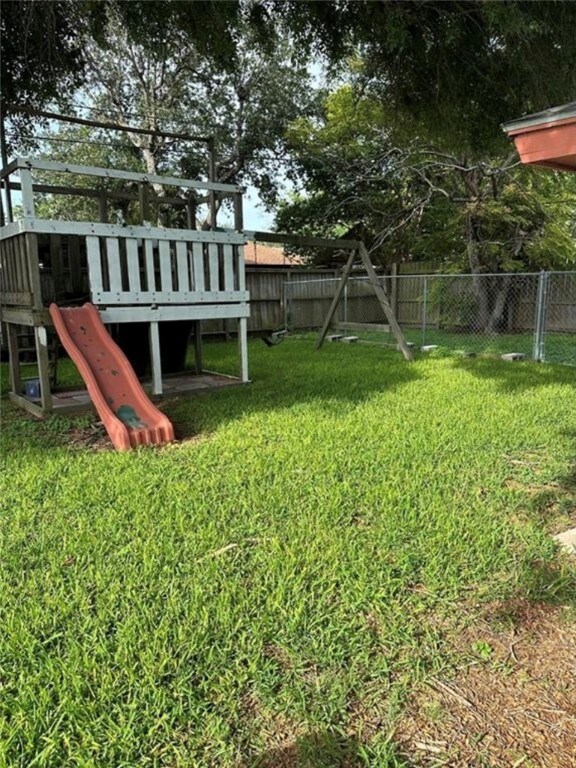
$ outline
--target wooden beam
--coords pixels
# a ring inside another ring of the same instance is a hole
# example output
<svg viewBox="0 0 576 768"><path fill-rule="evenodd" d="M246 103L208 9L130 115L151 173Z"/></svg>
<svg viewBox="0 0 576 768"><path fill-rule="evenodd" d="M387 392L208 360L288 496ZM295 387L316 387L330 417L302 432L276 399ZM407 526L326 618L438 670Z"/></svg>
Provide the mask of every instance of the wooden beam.
<svg viewBox="0 0 576 768"><path fill-rule="evenodd" d="M7 336L9 355L9 364L10 374L11 392L17 394L21 394L22 388L22 384L20 372L20 366L18 344L18 336L16 326L10 323L6 323L5 326L7 332Z"/></svg>
<svg viewBox="0 0 576 768"><path fill-rule="evenodd" d="M241 191L238 185L223 184L211 181L203 182L173 177L111 169L54 161L40 160L32 158L19 158L16 162L19 170L41 170L62 173L70 173L101 178L113 178L139 182L143 181L155 184L185 188L208 190L222 192L228 195Z"/></svg>
<svg viewBox="0 0 576 768"><path fill-rule="evenodd" d="M234 196L234 227L237 232L242 232L244 227L243 212L243 197L242 193L236 193Z"/></svg>
<svg viewBox="0 0 576 768"><path fill-rule="evenodd" d="M366 331L372 331L386 333L390 333L390 326L385 324L373 323L345 322L336 322L334 325L337 330Z"/></svg>
<svg viewBox="0 0 576 768"><path fill-rule="evenodd" d="M1 312L3 322L12 323L19 325L29 326L52 325L52 322L48 310L43 309L38 311L30 308L16 307L10 307L6 306L5 294L2 294L2 298L3 304Z"/></svg>
<svg viewBox="0 0 576 768"><path fill-rule="evenodd" d="M161 138L165 138L178 139L188 141L196 141L209 144L214 139L211 137L182 133L176 133L150 129L104 121L100 121L61 114L32 108L24 106L10 105L10 111L27 114L61 122L65 122L78 125L82 125L145 135L157 136Z"/></svg>
<svg viewBox="0 0 576 768"><path fill-rule="evenodd" d="M124 200L133 201L141 199L139 193L117 190L109 190L46 184L33 183L33 191L40 193L48 193L66 196L73 196L93 198L99 198L103 194L108 198L112 200ZM187 205L187 200L182 197L153 195L149 194L149 201L165 204L169 204L183 207ZM10 182L10 189L18 192L21 188L20 182Z"/></svg>
<svg viewBox="0 0 576 768"><path fill-rule="evenodd" d="M354 240L342 239L332 239L312 237L281 233L253 231L246 231L245 235L247 239L262 242L266 242L278 244L282 243L284 244L307 247L318 247L329 248L337 250L357 250L359 246L359 242Z"/></svg>
<svg viewBox="0 0 576 768"><path fill-rule="evenodd" d="M238 338L240 357L240 378L243 383L249 383L248 355L247 346L247 318L241 318L238 323Z"/></svg>
<svg viewBox="0 0 576 768"><path fill-rule="evenodd" d="M413 353L406 343L406 340L389 303L386 292L378 281L378 277L373 266L367 248L362 242L359 249L361 258L377 298L383 310L390 325L390 329L397 341L404 356L407 361L413 361Z"/></svg>
<svg viewBox="0 0 576 768"><path fill-rule="evenodd" d="M356 250L350 252L350 254L345 266L338 286L323 325L318 335L316 342L315 349L319 349L322 345L328 330L330 326L343 293L356 259Z"/></svg>
<svg viewBox="0 0 576 768"><path fill-rule="evenodd" d="M151 361L152 383L152 393L156 395L162 394L162 380L161 359L158 322L151 322L149 328Z"/></svg>
<svg viewBox="0 0 576 768"><path fill-rule="evenodd" d="M42 406L32 401L23 395L12 392L9 393L9 399L33 415L40 418L44 417L46 414L44 411Z"/></svg>
<svg viewBox="0 0 576 768"><path fill-rule="evenodd" d="M201 320L196 320L194 323L194 336L195 358L195 373L200 375L203 371L203 349L202 328L202 324Z"/></svg>
<svg viewBox="0 0 576 768"><path fill-rule="evenodd" d="M130 237L171 241L222 243L230 243L236 245L244 245L244 235L233 230L208 231L153 227L145 227L138 225L128 225L124 226L91 222L73 222L67 221L26 218L16 223L6 225L0 232L0 239L4 240L11 236L24 232L47 233L45 234L59 233L67 235L96 236L101 237Z"/></svg>
<svg viewBox="0 0 576 768"><path fill-rule="evenodd" d="M40 382L42 410L45 413L49 413L52 409L51 379L50 374L50 363L48 351L47 335L47 331L45 327L42 326L34 328L35 339L38 369L38 375Z"/></svg>

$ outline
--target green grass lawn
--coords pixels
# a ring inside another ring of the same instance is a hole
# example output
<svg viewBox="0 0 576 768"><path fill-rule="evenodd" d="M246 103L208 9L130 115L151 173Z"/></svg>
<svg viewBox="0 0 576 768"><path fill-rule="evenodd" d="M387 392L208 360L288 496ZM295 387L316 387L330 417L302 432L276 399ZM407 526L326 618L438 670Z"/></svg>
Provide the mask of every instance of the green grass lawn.
<svg viewBox="0 0 576 768"><path fill-rule="evenodd" d="M407 365L399 354L369 346L328 345L316 354L310 341L289 340L269 350L260 341L249 344L253 385L165 401L181 443L122 454L79 447L67 440L71 430L90 424L94 417L35 421L3 402L0 561L0 766L124 768L135 766L191 767L306 766L408 766L394 746L393 728L408 691L419 681L475 654L474 648L462 648L459 660L446 652L446 640L486 602L521 594L536 600L574 601L574 568L558 560L549 532L567 523L573 514L575 478L571 473L576 427L573 369L493 360L426 357ZM235 345L213 344L206 349L206 367L235 372Z"/></svg>

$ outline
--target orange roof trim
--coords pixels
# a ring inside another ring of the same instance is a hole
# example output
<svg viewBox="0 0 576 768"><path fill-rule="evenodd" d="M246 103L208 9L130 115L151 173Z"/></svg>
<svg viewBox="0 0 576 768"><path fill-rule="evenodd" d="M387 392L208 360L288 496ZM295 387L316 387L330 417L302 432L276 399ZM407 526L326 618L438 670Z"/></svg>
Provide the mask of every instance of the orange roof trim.
<svg viewBox="0 0 576 768"><path fill-rule="evenodd" d="M503 125L504 132L513 139L522 163L529 165L537 165L559 170L576 172L576 101L569 104L532 115L527 116Z"/></svg>

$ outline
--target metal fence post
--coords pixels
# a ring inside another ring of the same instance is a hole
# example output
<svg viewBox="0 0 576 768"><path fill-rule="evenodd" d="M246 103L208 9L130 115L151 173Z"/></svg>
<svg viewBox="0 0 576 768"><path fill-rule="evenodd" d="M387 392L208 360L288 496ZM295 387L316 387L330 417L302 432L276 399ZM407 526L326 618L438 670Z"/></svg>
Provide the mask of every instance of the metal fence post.
<svg viewBox="0 0 576 768"><path fill-rule="evenodd" d="M288 275L288 279L284 283L284 328L290 330L289 324L290 320L290 308L289 310L291 299L291 283Z"/></svg>
<svg viewBox="0 0 576 768"><path fill-rule="evenodd" d="M546 317L549 273L541 270L539 277L537 295L533 351L533 360L539 362L544 362L544 342L546 326Z"/></svg>
<svg viewBox="0 0 576 768"><path fill-rule="evenodd" d="M345 285L344 292L344 324L347 328L348 318L348 281Z"/></svg>
<svg viewBox="0 0 576 768"><path fill-rule="evenodd" d="M425 274L423 278L424 282L423 302L422 317L422 346L424 346L426 342L426 335L427 313L427 304L428 292L427 277Z"/></svg>

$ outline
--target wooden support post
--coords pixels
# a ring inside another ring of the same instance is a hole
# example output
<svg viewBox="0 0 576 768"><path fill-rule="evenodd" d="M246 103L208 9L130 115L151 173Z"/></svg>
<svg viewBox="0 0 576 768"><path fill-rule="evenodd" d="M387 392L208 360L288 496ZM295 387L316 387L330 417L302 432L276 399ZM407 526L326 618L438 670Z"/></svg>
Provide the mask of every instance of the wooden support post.
<svg viewBox="0 0 576 768"><path fill-rule="evenodd" d="M5 168L8 166L8 157L5 130L5 123L4 110L0 118L0 155L2 163L2 167ZM3 181L3 185L5 189L6 197L6 217L8 222L13 222L13 211L10 186L9 180L9 176L6 176Z"/></svg>
<svg viewBox="0 0 576 768"><path fill-rule="evenodd" d="M143 226L145 222L150 223L150 215L149 192L149 185L146 181L139 184L139 194L140 216L140 222Z"/></svg>
<svg viewBox="0 0 576 768"><path fill-rule="evenodd" d="M322 345L337 309L339 301L342 296L356 258L356 252L354 249L350 254L345 266L339 283L327 315L316 341L315 349L319 349Z"/></svg>
<svg viewBox="0 0 576 768"><path fill-rule="evenodd" d="M242 383L249 383L248 355L247 344L247 318L240 318L238 322L238 338L240 358L240 376Z"/></svg>
<svg viewBox="0 0 576 768"><path fill-rule="evenodd" d="M210 182L216 182L216 168L215 147L215 143L212 137L209 142L209 161L208 176ZM216 198L214 190L210 188L209 193L210 221L210 229L215 230L217 226L217 217Z"/></svg>
<svg viewBox="0 0 576 768"><path fill-rule="evenodd" d="M196 320L194 323L194 334L195 356L195 373L199 375L202 374L203 368L203 352L202 329L202 325L200 320Z"/></svg>
<svg viewBox="0 0 576 768"><path fill-rule="evenodd" d="M242 193L234 193L234 219L235 225L234 227L237 232L242 232L244 227L243 218L243 197Z"/></svg>
<svg viewBox="0 0 576 768"><path fill-rule="evenodd" d="M18 346L18 336L16 326L11 323L6 323L4 326L7 332L7 338L9 354L9 362L11 391L15 394L20 395L22 391L22 382L20 372L20 366Z"/></svg>
<svg viewBox="0 0 576 768"><path fill-rule="evenodd" d="M47 415L52 409L51 379L50 372L50 362L47 337L47 330L45 326L39 326L34 328L38 370L38 375L40 383L42 412Z"/></svg>
<svg viewBox="0 0 576 768"><path fill-rule="evenodd" d="M196 230L196 225L197 207L195 199L189 194L186 205L187 223L187 228L191 230Z"/></svg>
<svg viewBox="0 0 576 768"><path fill-rule="evenodd" d="M158 322L151 322L149 330L151 360L152 380L152 394L157 395L162 394L162 379L161 360Z"/></svg>
<svg viewBox="0 0 576 768"><path fill-rule="evenodd" d="M35 214L34 198L31 171L27 169L21 168L20 171L22 203L24 216L34 218Z"/></svg>
<svg viewBox="0 0 576 768"><path fill-rule="evenodd" d="M108 216L107 195L105 190L100 190L98 195L99 207L99 217L101 223L108 223Z"/></svg>
<svg viewBox="0 0 576 768"><path fill-rule="evenodd" d="M377 298L385 314L393 334L406 360L413 361L413 353L406 343L406 341L390 305L385 291L378 281L378 277L373 266L366 246L362 243L360 243L359 251L370 282L375 292Z"/></svg>
<svg viewBox="0 0 576 768"><path fill-rule="evenodd" d="M390 300L392 311L397 318L398 308L398 264L394 262L391 266L391 285Z"/></svg>

